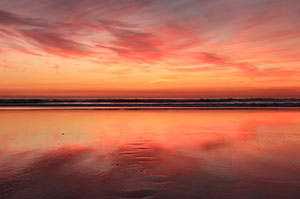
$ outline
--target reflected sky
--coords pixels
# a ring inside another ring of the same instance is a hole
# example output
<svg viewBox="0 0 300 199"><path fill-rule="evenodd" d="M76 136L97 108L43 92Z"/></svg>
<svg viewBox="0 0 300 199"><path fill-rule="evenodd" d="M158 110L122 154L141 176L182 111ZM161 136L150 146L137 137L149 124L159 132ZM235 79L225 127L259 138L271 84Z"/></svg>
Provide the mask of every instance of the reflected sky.
<svg viewBox="0 0 300 199"><path fill-rule="evenodd" d="M0 198L127 198L292 198L300 198L300 158L299 154L300 146L300 122L299 111L284 109L280 110L142 110L132 111L120 110L90 111L86 110L76 111L61 110L11 111L0 111Z"/></svg>

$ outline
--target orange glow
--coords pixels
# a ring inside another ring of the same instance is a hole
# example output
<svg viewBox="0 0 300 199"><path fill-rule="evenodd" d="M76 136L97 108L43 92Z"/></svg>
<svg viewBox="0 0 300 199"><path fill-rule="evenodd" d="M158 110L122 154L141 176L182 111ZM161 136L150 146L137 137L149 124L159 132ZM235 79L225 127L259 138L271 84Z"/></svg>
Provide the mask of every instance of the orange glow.
<svg viewBox="0 0 300 199"><path fill-rule="evenodd" d="M300 124L299 111L294 109L264 110L253 110L168 110L108 111L84 110L70 111L66 110L6 111L0 111L0 176L4 184L9 184L9 188L1 192L1 196L11 198L16 195L25 197L29 194L35 198L57 195L67 198L71 195L79 198L83 197L102 198L109 196L116 198L142 198L156 194L157 198L166 198L160 196L169 196L173 198L204 198L212 193L218 198L222 198L225 192L226 198L242 198L253 193L262 198L297 198L299 188L300 143ZM232 195L226 195L232 191Z"/></svg>
<svg viewBox="0 0 300 199"><path fill-rule="evenodd" d="M0 2L0 97L27 96L43 96L130 97L300 97L300 67L299 3L291 0L285 1L243 1L233 2L229 0L215 1L182 1L178 0L170 1L117 1L111 4L92 0L85 4L68 0L63 2L53 1L38 2L34 0L13 2L6 0Z"/></svg>
<svg viewBox="0 0 300 199"><path fill-rule="evenodd" d="M45 111L0 111L1 130L0 128L0 151L6 150L13 151L24 151L36 149L50 149L54 147L74 146L89 147L95 147L105 151L111 151L118 147L128 143L133 143L140 139L153 139L153 142L161 147L180 147L193 149L196 147L212 147L214 143L218 146L222 143L229 147L245 147L249 150L256 150L250 146L258 139L270 136L278 137L278 142L283 138L291 142L295 139L298 139L298 134L293 134L300 130L298 111L272 110L205 110L197 111L193 110L151 111L144 110L134 111L87 111L83 110L74 112L65 110L61 111L49 110ZM17 120L19 125L14 125Z"/></svg>

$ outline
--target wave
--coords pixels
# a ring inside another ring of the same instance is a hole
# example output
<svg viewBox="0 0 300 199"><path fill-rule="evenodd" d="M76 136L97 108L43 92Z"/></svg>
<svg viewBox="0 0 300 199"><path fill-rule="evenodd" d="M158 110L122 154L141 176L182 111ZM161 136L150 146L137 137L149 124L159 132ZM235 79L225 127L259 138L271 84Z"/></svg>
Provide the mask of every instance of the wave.
<svg viewBox="0 0 300 199"><path fill-rule="evenodd" d="M18 107L55 108L55 107L60 108L109 108L115 109L120 108L239 108L237 107L246 108L252 108L260 107L264 108L281 107L300 107L300 98L285 98L287 99L279 98L215 98L211 99L207 98L117 98L119 99L113 98L64 98L66 99L58 98L35 98L33 99L0 99L0 108Z"/></svg>

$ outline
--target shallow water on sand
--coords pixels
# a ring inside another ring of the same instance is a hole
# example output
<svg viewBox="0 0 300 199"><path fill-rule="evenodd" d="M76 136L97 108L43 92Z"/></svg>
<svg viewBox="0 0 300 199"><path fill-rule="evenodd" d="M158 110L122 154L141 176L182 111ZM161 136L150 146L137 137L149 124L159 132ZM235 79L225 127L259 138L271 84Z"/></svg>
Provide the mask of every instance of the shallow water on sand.
<svg viewBox="0 0 300 199"><path fill-rule="evenodd" d="M32 198L37 199L82 198L86 199L111 198L182 198L251 199L284 198L295 199L300 197L300 111L284 109L280 110L139 110L135 111L83 110L72 111L68 110L4 111L0 111L0 198L15 199Z"/></svg>

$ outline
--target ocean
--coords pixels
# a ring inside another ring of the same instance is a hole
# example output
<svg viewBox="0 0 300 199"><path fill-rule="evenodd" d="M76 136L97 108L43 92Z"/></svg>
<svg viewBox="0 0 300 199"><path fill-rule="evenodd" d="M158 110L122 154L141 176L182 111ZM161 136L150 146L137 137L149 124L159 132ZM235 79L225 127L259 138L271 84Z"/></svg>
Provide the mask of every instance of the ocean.
<svg viewBox="0 0 300 199"><path fill-rule="evenodd" d="M10 199L49 198L158 198L187 198L221 198L225 199L254 198L284 198L295 199L300 197L300 113L298 108L281 107L271 108L225 108L182 109L166 107L162 109L153 108L153 104L165 103L165 99L161 101L150 100L108 101L92 101L77 99L73 102L59 101L31 101L3 102L12 104L21 103L23 106L2 106L0 113L0 198ZM66 103L97 104L96 108L83 106L84 110L76 110L78 105L72 110L65 109L59 110L57 105ZM107 103L114 104L123 103L135 105L134 109L124 109L120 106L113 110L97 110ZM141 103L150 103L151 107L137 106ZM185 103L177 99L167 104ZM31 104L44 104L37 108ZM192 104L200 102L188 101ZM47 106L54 103L55 107Z"/></svg>

